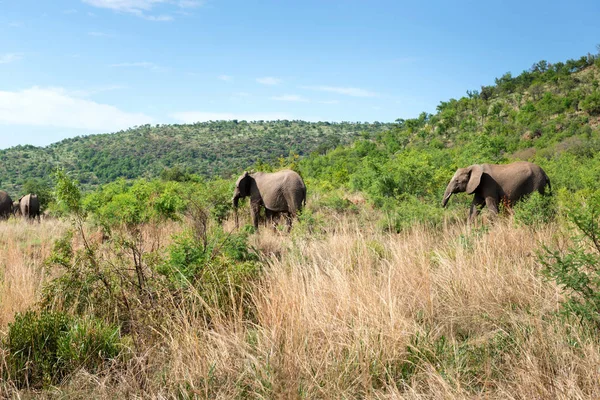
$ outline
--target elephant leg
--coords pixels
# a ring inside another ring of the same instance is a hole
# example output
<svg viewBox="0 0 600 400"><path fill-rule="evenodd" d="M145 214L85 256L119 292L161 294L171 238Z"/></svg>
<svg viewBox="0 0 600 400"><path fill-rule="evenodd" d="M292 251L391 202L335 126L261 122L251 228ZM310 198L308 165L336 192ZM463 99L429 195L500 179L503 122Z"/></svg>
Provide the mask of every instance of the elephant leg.
<svg viewBox="0 0 600 400"><path fill-rule="evenodd" d="M260 217L260 204L258 203L251 203L251 212L253 224L256 230L258 230L259 221Z"/></svg>
<svg viewBox="0 0 600 400"><path fill-rule="evenodd" d="M287 229L288 234L291 230L292 226L292 222L294 215L295 214L291 213L287 212L286 214L285 212L285 216L287 228Z"/></svg>
<svg viewBox="0 0 600 400"><path fill-rule="evenodd" d="M266 227L271 226L273 230L276 230L277 220L277 212L272 211L265 208L265 225Z"/></svg>
<svg viewBox="0 0 600 400"><path fill-rule="evenodd" d="M497 199L493 197L489 196L490 197L486 197L485 200L486 205L491 212L495 215L498 215L498 202L499 204L498 199Z"/></svg>
<svg viewBox="0 0 600 400"><path fill-rule="evenodd" d="M485 200L481 197L479 195L475 195L470 208L469 217L469 222L474 222L479 212L479 208L484 206L485 204Z"/></svg>

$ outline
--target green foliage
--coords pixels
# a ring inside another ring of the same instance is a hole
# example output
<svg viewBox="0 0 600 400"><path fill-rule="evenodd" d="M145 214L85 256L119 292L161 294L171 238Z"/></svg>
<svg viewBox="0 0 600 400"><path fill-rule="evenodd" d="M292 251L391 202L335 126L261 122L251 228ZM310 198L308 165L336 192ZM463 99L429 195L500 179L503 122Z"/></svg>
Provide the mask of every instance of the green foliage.
<svg viewBox="0 0 600 400"><path fill-rule="evenodd" d="M537 192L534 192L525 199L518 202L513 206L514 218L517 223L533 227L550 222L555 218L557 211L556 197L547 195L542 195Z"/></svg>
<svg viewBox="0 0 600 400"><path fill-rule="evenodd" d="M79 186L79 182L70 178L64 169L57 169L55 172L55 180L56 182L54 196L60 211L65 213L82 214L81 201L82 195Z"/></svg>
<svg viewBox="0 0 600 400"><path fill-rule="evenodd" d="M257 255L247 244L248 233L225 234L220 228L216 228L207 233L206 237L199 238L197 232L188 231L176 236L173 243L168 249L168 256L163 263L157 266L157 272L164 276L170 283L172 291L192 286L196 291L209 305L217 307L222 310L228 310L234 301L236 304L245 303L245 313L250 313L252 309L247 300L242 297L249 290L249 286L258 276L260 266Z"/></svg>
<svg viewBox="0 0 600 400"><path fill-rule="evenodd" d="M600 91L597 90L588 96L580 103L581 109L591 115L600 115Z"/></svg>
<svg viewBox="0 0 600 400"><path fill-rule="evenodd" d="M178 182L197 181L198 176L212 178L236 175L256 162L276 163L279 158L294 154L304 156L314 152L323 153L340 145L348 144L366 133L369 137L389 129L393 125L380 123L322 122L315 123L300 121L215 121L185 125L144 125L116 133L70 138L46 147L20 146L0 151L0 180L3 189L13 193L22 192L22 186L27 179L34 178L47 179L58 166L62 167L86 189L118 179L157 178Z"/></svg>
<svg viewBox="0 0 600 400"><path fill-rule="evenodd" d="M600 330L600 191L597 191L568 210L569 217L574 226L573 245L565 249L551 249L545 246L543 253L538 255L538 259L542 266L544 275L554 281L565 291L565 299L562 304L562 312L568 316L577 316L580 320L594 324Z"/></svg>
<svg viewBox="0 0 600 400"><path fill-rule="evenodd" d="M418 223L434 227L438 226L443 222L444 216L444 211L437 203L431 204L421 201L414 196L408 195L404 195L400 203L387 207L389 210L385 215L383 219L379 221L379 225L382 230L392 232L399 232L408 229Z"/></svg>
<svg viewBox="0 0 600 400"><path fill-rule="evenodd" d="M64 313L29 311L23 314L17 314L13 323L9 324L8 334L3 344L7 352L7 368L4 372L4 379L9 378L21 387L39 387L58 384L70 374L82 368L92 373L99 372L110 361L116 358L121 354L124 344L118 328L92 318L77 318Z"/></svg>

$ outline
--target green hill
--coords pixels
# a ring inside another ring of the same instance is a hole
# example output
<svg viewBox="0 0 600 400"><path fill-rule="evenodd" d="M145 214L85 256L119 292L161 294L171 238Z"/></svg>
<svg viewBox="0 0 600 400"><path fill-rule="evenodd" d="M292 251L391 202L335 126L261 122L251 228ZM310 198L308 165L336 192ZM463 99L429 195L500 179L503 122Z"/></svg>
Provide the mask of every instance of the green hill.
<svg viewBox="0 0 600 400"><path fill-rule="evenodd" d="M293 152L302 155L314 152L324 152L341 144L347 144L364 134L370 135L390 129L391 124L375 123L331 123L325 122L315 123L282 120L269 122L222 121L182 125L141 126L117 133L85 136L64 140L46 147L20 146L0 151L0 187L12 193L18 191L27 180L34 178L48 179L57 166L62 166L86 186L101 184L113 181L120 177L130 179L142 177L156 177L166 168L177 167L181 170L207 177L228 176L258 162L272 162Z"/></svg>
<svg viewBox="0 0 600 400"><path fill-rule="evenodd" d="M559 203L563 205L580 191L582 195L590 191L600 190L600 56L589 54L579 59L552 64L542 60L514 78L509 72L495 81L495 85L482 87L479 91L468 92L465 97L443 101L438 105L436 114L422 113L418 118L398 121L393 129L377 134L373 139L361 139L346 147L340 147L323 155L313 154L301 161L299 167L304 177L311 181L313 193L321 187L326 194L339 187L338 198L329 200L330 204L344 205L343 199L348 192L360 192L375 206L389 212L386 223L390 229L400 230L416 221L442 223L445 214L439 204L446 185L456 169L478 163L505 163L518 160L527 160L540 164L549 175L555 192L564 193ZM466 210L466 203L471 201L471 196L458 196L452 206Z"/></svg>

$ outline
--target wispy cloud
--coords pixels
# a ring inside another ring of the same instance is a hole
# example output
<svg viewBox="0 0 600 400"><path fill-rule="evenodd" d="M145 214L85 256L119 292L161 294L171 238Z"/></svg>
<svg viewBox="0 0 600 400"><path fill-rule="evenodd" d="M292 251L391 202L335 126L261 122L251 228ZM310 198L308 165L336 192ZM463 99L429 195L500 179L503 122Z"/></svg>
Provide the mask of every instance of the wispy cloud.
<svg viewBox="0 0 600 400"><path fill-rule="evenodd" d="M233 76L225 75L219 75L217 78L220 80L224 81L229 82L233 81Z"/></svg>
<svg viewBox="0 0 600 400"><path fill-rule="evenodd" d="M142 62L135 62L121 63L111 64L110 67L121 68L142 68L155 70L159 69L159 66L151 62L147 62L146 61Z"/></svg>
<svg viewBox="0 0 600 400"><path fill-rule="evenodd" d="M243 120L247 121L268 120L282 120L286 119L290 120L294 118L290 114L284 113L236 113L222 112L222 113L194 111L190 111L186 112L179 112L169 115L176 120L185 123L189 123L224 120Z"/></svg>
<svg viewBox="0 0 600 400"><path fill-rule="evenodd" d="M323 101L318 101L318 103L323 104L337 104L341 103L337 100L325 100Z"/></svg>
<svg viewBox="0 0 600 400"><path fill-rule="evenodd" d="M172 16L168 15L161 15L157 16L149 15L141 15L142 18L150 21L161 22L166 22L173 21L174 19Z"/></svg>
<svg viewBox="0 0 600 400"><path fill-rule="evenodd" d="M23 26L23 23L15 21L16 22L10 22L8 25L8 27L15 28L19 28Z"/></svg>
<svg viewBox="0 0 600 400"><path fill-rule="evenodd" d="M271 99L279 101L294 102L309 102L309 99L306 98L302 96L298 95L284 94L286 95L279 96L275 96L271 97Z"/></svg>
<svg viewBox="0 0 600 400"><path fill-rule="evenodd" d="M282 81L282 80L278 78L274 77L261 77L263 78L258 78L255 80L259 83L266 85L277 85L283 82Z"/></svg>
<svg viewBox="0 0 600 400"><path fill-rule="evenodd" d="M22 59L23 55L19 53L8 53L0 55L0 64L6 64L10 63L15 62Z"/></svg>
<svg viewBox="0 0 600 400"><path fill-rule="evenodd" d="M349 96L358 97L377 97L380 95L374 92L359 88L351 87L345 87L323 86L301 86L301 88L311 90L329 92L336 93Z"/></svg>
<svg viewBox="0 0 600 400"><path fill-rule="evenodd" d="M128 13L152 21L172 21L173 17L169 15L149 15L148 13L160 5L167 5L176 6L181 9L188 9L200 7L203 3L203 1L197 0L82 0L83 3L99 8L109 9L118 12Z"/></svg>
<svg viewBox="0 0 600 400"><path fill-rule="evenodd" d="M86 89L68 90L60 88L60 90L66 94L70 96L77 97L83 97L83 98L92 96L96 94L118 90L126 89L126 87L122 85L105 85L103 86L97 86Z"/></svg>
<svg viewBox="0 0 600 400"><path fill-rule="evenodd" d="M90 32L88 32L88 35L94 37L114 37L115 35L110 33L94 31Z"/></svg>
<svg viewBox="0 0 600 400"><path fill-rule="evenodd" d="M142 113L131 113L123 111L113 106L75 97L62 88L47 88L33 87L20 91L13 92L7 91L0 91L0 123L17 125L57 127L82 129L99 132L107 132L120 130L136 125L155 122L153 118Z"/></svg>

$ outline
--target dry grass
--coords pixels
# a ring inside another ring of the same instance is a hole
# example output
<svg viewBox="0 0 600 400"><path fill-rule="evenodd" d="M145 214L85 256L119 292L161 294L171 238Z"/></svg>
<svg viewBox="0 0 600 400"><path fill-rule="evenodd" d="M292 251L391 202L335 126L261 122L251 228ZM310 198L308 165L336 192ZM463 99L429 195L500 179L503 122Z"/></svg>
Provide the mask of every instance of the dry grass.
<svg viewBox="0 0 600 400"><path fill-rule="evenodd" d="M596 338L581 326L569 324L555 316L560 295L555 286L541 278L533 254L541 242L549 243L557 229L552 225L541 229L515 228L510 221L501 221L485 228L469 230L466 226L452 226L438 230L417 227L403 234L382 234L372 226L361 226L354 217L333 219L318 239L297 228L290 236L265 230L251 237L251 244L263 254L265 265L263 277L250 294L256 307L256 321L245 321L236 305L228 317L215 317L209 324L191 309L178 308L159 339L138 350L128 363L98 376L82 371L54 392L55 396L112 398L117 397L164 398L436 398L563 398L600 398L600 346ZM24 310L36 301L45 274L42 262L54 238L66 227L62 224L22 225L0 223L0 274L0 331L5 329L14 312Z"/></svg>

